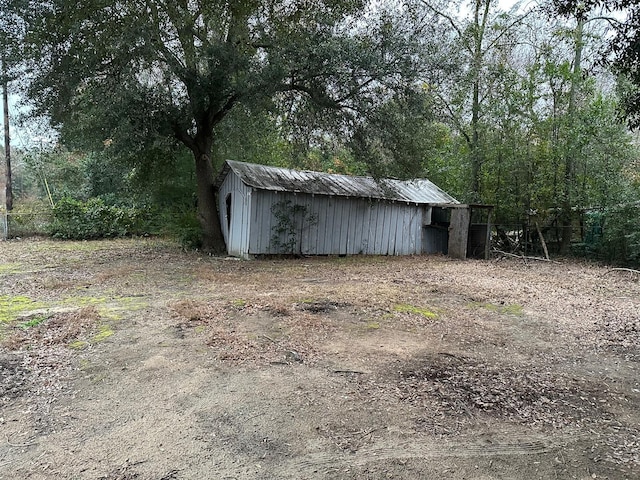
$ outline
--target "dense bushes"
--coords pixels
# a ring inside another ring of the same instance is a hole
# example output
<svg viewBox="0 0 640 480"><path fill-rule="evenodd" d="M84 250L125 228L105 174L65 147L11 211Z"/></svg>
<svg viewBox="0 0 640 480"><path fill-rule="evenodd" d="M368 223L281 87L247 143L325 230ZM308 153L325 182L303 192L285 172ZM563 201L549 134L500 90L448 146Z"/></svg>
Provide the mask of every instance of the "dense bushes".
<svg viewBox="0 0 640 480"><path fill-rule="evenodd" d="M600 211L591 213L587 216L586 227L585 250L584 255L588 257L596 257L609 263L633 266L640 266L640 203L630 203L617 206Z"/></svg>
<svg viewBox="0 0 640 480"><path fill-rule="evenodd" d="M148 207L143 206L139 207L108 205L100 198L91 198L86 201L80 201L66 196L58 201L53 209L52 219L47 229L49 234L56 238L81 240L138 235L153 233L153 211Z"/></svg>
<svg viewBox="0 0 640 480"><path fill-rule="evenodd" d="M603 216L603 231L601 245L601 249L607 261L635 266L640 266L640 203L635 203L616 207L607 210Z"/></svg>
<svg viewBox="0 0 640 480"><path fill-rule="evenodd" d="M200 249L202 246L202 230L195 210L186 208L179 208L179 206L170 210L166 210L161 214L162 224L160 233L177 239L185 249Z"/></svg>

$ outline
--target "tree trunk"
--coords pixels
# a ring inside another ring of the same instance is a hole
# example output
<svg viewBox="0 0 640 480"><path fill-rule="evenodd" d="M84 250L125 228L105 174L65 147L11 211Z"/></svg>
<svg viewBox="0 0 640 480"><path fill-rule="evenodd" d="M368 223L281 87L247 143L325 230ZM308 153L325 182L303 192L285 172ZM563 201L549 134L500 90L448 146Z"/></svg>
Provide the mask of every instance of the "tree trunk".
<svg viewBox="0 0 640 480"><path fill-rule="evenodd" d="M578 88L582 80L581 61L583 46L583 39L584 19L581 15L578 20L575 32L575 46L573 70L572 72L570 90L568 110L569 128L568 143L565 158L564 186L561 218L562 228L561 253L565 254L569 252L573 231L572 219L573 221L572 203L575 177L575 165L577 145L578 140L576 130L578 128L576 115L577 109L576 105Z"/></svg>
<svg viewBox="0 0 640 480"><path fill-rule="evenodd" d="M8 81L6 75L6 67L4 59L2 62L2 70L1 72L3 92L2 94L3 100L4 124L4 141L5 153L6 175L6 210L11 211L13 207L12 182L11 169L10 131L9 126L8 90Z"/></svg>
<svg viewBox="0 0 640 480"><path fill-rule="evenodd" d="M196 170L197 192L197 210L198 218L202 228L203 238L203 250L217 254L222 254L226 253L226 247L222 233L216 199L217 195L217 189L214 185L214 173L211 161L211 140L203 142L196 142L197 146L192 151L194 155Z"/></svg>
<svg viewBox="0 0 640 480"><path fill-rule="evenodd" d="M474 23L473 27L474 39L472 65L472 86L473 90L472 95L471 141L470 145L471 163L471 194L474 202L481 202L481 177L483 160L480 145L480 116L481 104L480 93L481 71L485 53L483 49L484 36L486 28L491 0L476 0L475 4Z"/></svg>
<svg viewBox="0 0 640 480"><path fill-rule="evenodd" d="M479 77L474 78L473 91L472 116L471 123L472 133L471 140L471 192L474 202L480 202L480 181L482 165L482 160L479 142L479 115L480 111L479 90Z"/></svg>

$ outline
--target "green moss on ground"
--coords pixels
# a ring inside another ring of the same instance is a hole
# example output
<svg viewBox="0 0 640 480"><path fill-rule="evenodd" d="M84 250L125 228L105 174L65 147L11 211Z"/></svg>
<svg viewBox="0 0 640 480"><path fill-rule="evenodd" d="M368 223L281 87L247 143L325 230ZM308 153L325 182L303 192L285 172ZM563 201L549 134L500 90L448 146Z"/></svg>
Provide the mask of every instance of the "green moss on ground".
<svg viewBox="0 0 640 480"><path fill-rule="evenodd" d="M510 315L520 316L524 314L524 311L522 306L518 304L511 304L497 305L492 303L486 302L474 302L468 305L471 308L480 308L488 310L496 313Z"/></svg>
<svg viewBox="0 0 640 480"><path fill-rule="evenodd" d="M99 332L95 335L93 336L91 340L93 343L97 343L103 341L111 336L115 333L113 329L108 325L101 325L99 328Z"/></svg>
<svg viewBox="0 0 640 480"><path fill-rule="evenodd" d="M394 312L404 313L408 313L422 316L426 318L431 319L437 318L437 313L428 309L424 307L419 307L407 304L398 304L394 306Z"/></svg>
<svg viewBox="0 0 640 480"><path fill-rule="evenodd" d="M17 263L4 263L0 265L0 276L5 275L17 273L21 271L21 265Z"/></svg>
<svg viewBox="0 0 640 480"><path fill-rule="evenodd" d="M0 323L8 323L15 320L24 314L43 307L43 304L25 296L9 296L5 295L0 297Z"/></svg>

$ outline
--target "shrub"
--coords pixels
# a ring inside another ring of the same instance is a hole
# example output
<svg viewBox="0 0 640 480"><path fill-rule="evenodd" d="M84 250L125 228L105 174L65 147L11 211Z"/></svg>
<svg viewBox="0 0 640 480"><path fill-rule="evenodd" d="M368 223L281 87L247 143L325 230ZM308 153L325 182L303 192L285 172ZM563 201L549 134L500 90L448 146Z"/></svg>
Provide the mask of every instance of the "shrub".
<svg viewBox="0 0 640 480"><path fill-rule="evenodd" d="M607 262L635 266L640 265L640 203L630 203L610 208L600 212L591 213L586 220L587 234L585 241L585 256L594 256Z"/></svg>
<svg viewBox="0 0 640 480"><path fill-rule="evenodd" d="M186 249L200 249L202 246L202 229L197 217L197 213L194 209L186 208L175 208L164 212L162 216L162 233L166 234L179 240L182 246Z"/></svg>
<svg viewBox="0 0 640 480"><path fill-rule="evenodd" d="M91 198L86 201L82 201L66 197L59 200L53 209L53 218L48 227L48 233L55 238L82 240L140 235L152 233L152 210L147 207L139 207L108 205L100 198Z"/></svg>
<svg viewBox="0 0 640 480"><path fill-rule="evenodd" d="M635 266L640 265L640 203L632 203L607 210L604 216L604 222L602 244L602 248L606 259L613 262L633 265Z"/></svg>

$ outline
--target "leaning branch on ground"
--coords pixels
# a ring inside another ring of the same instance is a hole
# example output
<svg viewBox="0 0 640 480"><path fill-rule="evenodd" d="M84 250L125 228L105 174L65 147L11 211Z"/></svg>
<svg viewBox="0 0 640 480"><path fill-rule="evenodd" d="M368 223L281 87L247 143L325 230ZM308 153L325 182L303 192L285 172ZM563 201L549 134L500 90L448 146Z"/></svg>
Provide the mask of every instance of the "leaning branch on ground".
<svg viewBox="0 0 640 480"><path fill-rule="evenodd" d="M519 255L502 251L503 250L493 249L492 252L497 253L505 256L517 258L525 260L533 260L553 263L557 264L561 264L558 262L545 258L541 257L527 256L523 255Z"/></svg>
<svg viewBox="0 0 640 480"><path fill-rule="evenodd" d="M627 268L618 267L616 268L612 268L606 272L603 276L608 274L614 271L618 271L627 272L640 275L640 270L638 270Z"/></svg>

